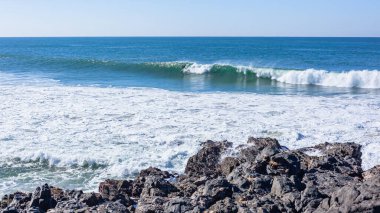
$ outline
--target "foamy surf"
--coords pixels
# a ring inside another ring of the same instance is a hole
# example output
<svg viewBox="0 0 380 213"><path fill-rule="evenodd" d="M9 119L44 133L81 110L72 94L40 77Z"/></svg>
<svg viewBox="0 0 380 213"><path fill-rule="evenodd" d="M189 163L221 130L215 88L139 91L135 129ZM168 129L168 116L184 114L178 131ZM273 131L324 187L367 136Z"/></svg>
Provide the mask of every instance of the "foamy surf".
<svg viewBox="0 0 380 213"><path fill-rule="evenodd" d="M2 146L0 161L3 171L0 175L0 194L19 189L25 190L31 189L40 183L47 182L67 188L95 189L98 182L107 178L125 178L132 177L140 170L150 166L154 166L167 170L183 172L186 160L198 150L200 142L208 139L233 141L235 145L243 144L249 136L277 137L281 144L291 149L315 145L322 142L355 142L363 145L363 162L365 170L380 163L380 154L376 152L380 138L380 99L378 95L348 95L324 97L296 96L277 96L248 93L204 93L176 92L145 88L109 88L54 86L19 86L6 85L0 87L0 139Z"/></svg>

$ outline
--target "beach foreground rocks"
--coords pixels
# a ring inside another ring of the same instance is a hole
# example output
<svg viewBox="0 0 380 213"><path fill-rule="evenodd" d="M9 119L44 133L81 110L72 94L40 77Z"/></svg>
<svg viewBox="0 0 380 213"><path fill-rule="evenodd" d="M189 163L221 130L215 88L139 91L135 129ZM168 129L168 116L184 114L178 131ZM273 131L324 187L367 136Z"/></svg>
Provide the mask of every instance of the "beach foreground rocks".
<svg viewBox="0 0 380 213"><path fill-rule="evenodd" d="M325 143L313 147L296 150L288 150L280 145L277 140L270 138L249 138L247 144L233 149L231 143L226 141L218 142L208 141L204 143L202 149L188 160L184 174L174 174L152 167L142 171L134 180L106 180L99 184L99 193L86 193L76 190L65 190L47 185L39 186L33 193L26 193L18 192L4 196L1 201L0 208L2 213L25 212L136 212L140 213L155 212L169 213L192 212L311 212L380 212L380 165L364 172L361 167L361 146L354 143Z"/></svg>

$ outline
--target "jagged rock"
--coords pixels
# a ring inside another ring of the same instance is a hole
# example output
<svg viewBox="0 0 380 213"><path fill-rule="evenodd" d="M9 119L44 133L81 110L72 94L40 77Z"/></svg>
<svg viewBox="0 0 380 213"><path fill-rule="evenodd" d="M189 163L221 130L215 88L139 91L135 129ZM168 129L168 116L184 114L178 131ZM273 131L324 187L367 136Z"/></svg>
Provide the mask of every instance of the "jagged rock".
<svg viewBox="0 0 380 213"><path fill-rule="evenodd" d="M53 208L56 206L57 202L52 197L50 188L48 184L45 184L41 187L37 187L35 191L32 196L29 207L37 207L41 210L43 211L47 211L48 209Z"/></svg>
<svg viewBox="0 0 380 213"><path fill-rule="evenodd" d="M154 176L166 179L166 178L170 178L174 176L173 175L166 171L163 171L157 168L152 167L148 167L150 168L141 171L140 173L133 182L132 185L132 189L131 196L139 197L143 189L145 181L146 181L146 177L150 176Z"/></svg>
<svg viewBox="0 0 380 213"><path fill-rule="evenodd" d="M185 173L189 176L193 176L197 177L204 176L218 176L218 170L217 172L218 165L221 155L227 148L231 146L231 143L226 141L220 142L207 141L203 144L203 148L195 155L191 157L188 161L185 169Z"/></svg>
<svg viewBox="0 0 380 213"><path fill-rule="evenodd" d="M287 176L293 175L302 176L304 172L304 171L301 170L301 166L300 159L297 153L290 152L286 151L288 152L284 152L276 154L270 157L270 159L266 169L267 173L267 174L274 175L289 175Z"/></svg>
<svg viewBox="0 0 380 213"><path fill-rule="evenodd" d="M114 201L116 202L107 202L103 204L100 205L96 210L96 212L106 212L123 213L128 213L131 211L127 207L118 201ZM91 212L90 210L89 212Z"/></svg>
<svg viewBox="0 0 380 213"><path fill-rule="evenodd" d="M171 199L170 200L170 201L164 204L164 212L167 213L182 213L190 211L194 208L193 207L191 203L191 199L182 197L175 197Z"/></svg>
<svg viewBox="0 0 380 213"><path fill-rule="evenodd" d="M318 208L320 202L326 197L320 193L315 185L311 183L309 183L302 192L301 195L300 199L296 200L295 203L295 208L298 212L299 211L303 210L303 212L315 212L316 208Z"/></svg>
<svg viewBox="0 0 380 213"><path fill-rule="evenodd" d="M227 197L231 197L233 192L232 190L232 186L226 179L222 178L218 177L220 178L210 180L206 182L205 186L202 193L202 196L206 196L211 198L212 202L217 202L215 201L221 200Z"/></svg>
<svg viewBox="0 0 380 213"><path fill-rule="evenodd" d="M135 212L138 213L155 213L155 212L159 213L163 213L164 211L164 203L168 202L168 198L156 197L141 197L138 202L138 204Z"/></svg>
<svg viewBox="0 0 380 213"><path fill-rule="evenodd" d="M222 174L226 176L230 174L236 167L240 165L240 162L238 158L230 157L225 157L220 164L220 169Z"/></svg>
<svg viewBox="0 0 380 213"><path fill-rule="evenodd" d="M179 190L178 189L166 180L163 179L163 178L155 176L151 177L147 177L145 183L144 182L144 187L142 191L141 196L146 197L160 196L161 197L167 197L169 193L175 192Z"/></svg>
<svg viewBox="0 0 380 213"><path fill-rule="evenodd" d="M225 141L221 142L207 141L199 152L190 158L186 166L185 173L179 176L153 167L141 171L135 180L106 180L99 184L99 193L84 193L79 190L64 190L54 187L50 187L46 184L37 188L34 193L24 193L18 192L4 196L0 203L0 212L49 212L53 213L74 212L137 212L141 213L150 212L166 213L197 212L326 212L380 212L380 165L363 172L361 166L361 155L360 146L353 143L337 144L325 143L312 147L295 150L287 150L280 146L277 140L269 138L250 138L243 148L238 148L238 152L230 152L231 143ZM313 156L307 155L310 151L317 152ZM238 154L231 157L227 156L229 153ZM223 160L220 156L226 156Z"/></svg>
<svg viewBox="0 0 380 213"><path fill-rule="evenodd" d="M379 176L376 178L372 178L365 181L353 184L346 185L332 193L331 197L327 198L324 204L319 207L318 211L343 212L380 212L380 178Z"/></svg>
<svg viewBox="0 0 380 213"><path fill-rule="evenodd" d="M281 151L281 147L280 145L276 139L268 138L256 138L250 137L247 142L248 144L252 144L255 146L250 146L240 151L240 155L242 159L249 162L253 162L257 160L261 160L265 158L266 157L273 155Z"/></svg>
<svg viewBox="0 0 380 213"><path fill-rule="evenodd" d="M109 179L105 181L100 183L99 186L99 192L102 197L109 200L113 200L113 201L117 200L117 195L119 194L131 196L132 194L132 190L133 186L132 185L132 181L124 180L109 180Z"/></svg>
<svg viewBox="0 0 380 213"><path fill-rule="evenodd" d="M312 158L311 162L309 162L309 170L325 170L334 171L334 173L339 173L346 174L352 176L359 176L363 172L361 166L361 146L357 144L351 143L344 143L346 144L337 143L333 144L329 143L326 143L311 147L319 151L324 155Z"/></svg>
<svg viewBox="0 0 380 213"><path fill-rule="evenodd" d="M27 205L28 203L31 199L31 194L27 194L22 192L16 192L10 196L10 198L12 197L13 198L12 201L7 203L7 206L16 208L17 209L27 209Z"/></svg>
<svg viewBox="0 0 380 213"><path fill-rule="evenodd" d="M380 177L380 165L378 165L374 167L367 171L363 172L362 177L363 175L364 180L376 179Z"/></svg>
<svg viewBox="0 0 380 213"><path fill-rule="evenodd" d="M88 194L84 194L80 200L80 202L84 203L88 206L90 207L95 206L101 203L102 201L103 203L103 200L100 194L94 193L86 193Z"/></svg>
<svg viewBox="0 0 380 213"><path fill-rule="evenodd" d="M218 201L214 204L208 209L204 212L207 213L212 213L216 212L221 213L234 213L238 212L238 208L236 204L232 201L232 199L227 197L223 200Z"/></svg>

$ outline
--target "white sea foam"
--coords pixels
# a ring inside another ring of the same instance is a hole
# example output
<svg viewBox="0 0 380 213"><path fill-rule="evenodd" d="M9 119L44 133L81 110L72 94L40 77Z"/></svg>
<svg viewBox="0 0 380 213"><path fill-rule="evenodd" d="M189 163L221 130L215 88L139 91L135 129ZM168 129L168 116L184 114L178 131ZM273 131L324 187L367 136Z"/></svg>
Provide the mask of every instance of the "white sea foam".
<svg viewBox="0 0 380 213"><path fill-rule="evenodd" d="M189 73L199 74L203 74L210 71L213 66L212 64L201 64L193 63L191 64L190 64L183 69L184 72Z"/></svg>
<svg viewBox="0 0 380 213"><path fill-rule="evenodd" d="M200 142L208 139L221 140L228 139L237 145L244 143L249 136L266 136L278 138L281 144L291 149L315 145L322 142L355 142L363 145L363 162L365 170L380 163L380 97L376 95L339 96L323 97L293 96L278 96L242 93L192 93L143 88L126 89L108 88L56 86L27 86L1 85L0 90L0 142L1 146L0 163L10 174L0 174L0 194L17 189L32 189L38 183L48 182L60 186L89 189L95 189L98 182L106 178L121 178L129 177L142 169L153 166L182 173L187 159L198 150ZM23 172L14 173L12 169Z"/></svg>

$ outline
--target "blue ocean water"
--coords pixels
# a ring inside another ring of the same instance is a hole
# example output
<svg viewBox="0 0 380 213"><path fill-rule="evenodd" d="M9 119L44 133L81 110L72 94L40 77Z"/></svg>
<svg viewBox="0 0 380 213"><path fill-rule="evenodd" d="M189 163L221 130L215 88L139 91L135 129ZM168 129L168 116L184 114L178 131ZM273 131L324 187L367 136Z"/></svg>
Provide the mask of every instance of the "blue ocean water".
<svg viewBox="0 0 380 213"><path fill-rule="evenodd" d="M166 37L156 38L144 37L132 38L0 38L0 72L31 78L35 77L51 79L65 85L74 85L108 87L149 87L180 91L236 91L278 94L319 94L361 93L376 92L380 86L380 38L252 38ZM6 79L1 82L5 84L10 79Z"/></svg>
<svg viewBox="0 0 380 213"><path fill-rule="evenodd" d="M59 187L96 190L99 182L109 178L131 178L147 167L152 166L179 173L183 172L188 158L199 150L201 142L208 140L229 140L236 146L245 144L248 137L273 137L290 149L312 146L324 142L354 142L362 145L363 168L368 169L380 163L380 38L165 38L0 38L0 195L19 190L33 191L36 186L46 183Z"/></svg>

